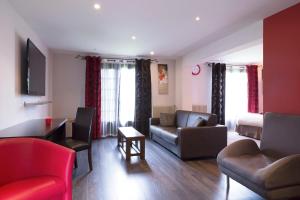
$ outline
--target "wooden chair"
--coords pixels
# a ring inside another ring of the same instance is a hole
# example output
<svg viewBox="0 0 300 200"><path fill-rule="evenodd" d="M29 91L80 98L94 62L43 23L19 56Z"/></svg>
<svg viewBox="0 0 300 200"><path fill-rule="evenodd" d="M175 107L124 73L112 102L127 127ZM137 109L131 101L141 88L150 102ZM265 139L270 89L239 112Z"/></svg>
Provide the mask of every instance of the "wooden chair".
<svg viewBox="0 0 300 200"><path fill-rule="evenodd" d="M92 127L95 110L94 108L83 107L79 107L77 111L76 116L75 122L72 123L72 136L71 138L67 138L63 145L67 147L72 149L77 152L79 151L88 150L88 159L90 171L94 170L93 169L92 162L92 137ZM77 157L76 155L75 162L75 168L79 167L78 166L77 161Z"/></svg>

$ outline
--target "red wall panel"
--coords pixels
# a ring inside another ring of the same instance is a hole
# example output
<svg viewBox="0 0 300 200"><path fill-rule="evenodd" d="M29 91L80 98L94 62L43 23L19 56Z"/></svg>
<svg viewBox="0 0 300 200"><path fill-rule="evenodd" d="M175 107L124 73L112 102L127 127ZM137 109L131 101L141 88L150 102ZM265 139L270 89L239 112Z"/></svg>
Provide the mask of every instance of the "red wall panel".
<svg viewBox="0 0 300 200"><path fill-rule="evenodd" d="M276 112L285 113L300 114L300 4L298 4L274 15L269 17L264 20L264 63L263 78L264 112Z"/></svg>

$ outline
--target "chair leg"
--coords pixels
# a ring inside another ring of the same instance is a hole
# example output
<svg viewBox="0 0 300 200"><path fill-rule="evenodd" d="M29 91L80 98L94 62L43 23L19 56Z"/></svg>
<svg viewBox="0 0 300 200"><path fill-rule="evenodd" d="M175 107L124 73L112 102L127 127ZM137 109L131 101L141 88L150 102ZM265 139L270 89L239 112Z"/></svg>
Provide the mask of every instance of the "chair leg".
<svg viewBox="0 0 300 200"><path fill-rule="evenodd" d="M90 171L94 170L93 169L92 162L92 151L91 147L89 148L88 149L88 159Z"/></svg>
<svg viewBox="0 0 300 200"><path fill-rule="evenodd" d="M77 155L76 153L74 162L75 168L78 168Z"/></svg>
<svg viewBox="0 0 300 200"><path fill-rule="evenodd" d="M226 176L227 182L227 189L226 187L227 196L229 194L230 184L230 179L228 175Z"/></svg>

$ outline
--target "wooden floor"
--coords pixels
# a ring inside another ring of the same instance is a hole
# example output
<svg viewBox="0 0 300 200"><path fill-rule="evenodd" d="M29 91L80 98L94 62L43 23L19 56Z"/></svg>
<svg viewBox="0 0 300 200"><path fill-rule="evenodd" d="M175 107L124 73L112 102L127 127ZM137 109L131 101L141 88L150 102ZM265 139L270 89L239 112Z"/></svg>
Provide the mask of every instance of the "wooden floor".
<svg viewBox="0 0 300 200"><path fill-rule="evenodd" d="M146 141L146 160L142 161L137 158L133 158L131 162L127 163L116 147L117 141L114 137L93 142L93 163L94 169L90 174L88 171L87 152L80 152L78 155L79 168L74 171L73 177L73 200L158 200L220 200L225 199L248 200L262 200L262 198L241 185L232 180L228 198L226 196L226 177L219 172L215 159L207 159L188 161L182 161L174 155L156 143L150 141Z"/></svg>

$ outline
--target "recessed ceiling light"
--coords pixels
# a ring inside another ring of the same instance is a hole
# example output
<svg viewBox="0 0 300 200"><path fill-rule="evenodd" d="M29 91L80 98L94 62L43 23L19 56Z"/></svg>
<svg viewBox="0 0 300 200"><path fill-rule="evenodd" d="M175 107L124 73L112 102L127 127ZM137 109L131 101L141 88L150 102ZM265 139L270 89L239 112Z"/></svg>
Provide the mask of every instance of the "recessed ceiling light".
<svg viewBox="0 0 300 200"><path fill-rule="evenodd" d="M200 21L200 17L198 16L196 17L195 18L196 21Z"/></svg>
<svg viewBox="0 0 300 200"><path fill-rule="evenodd" d="M132 40L136 40L136 36L133 35L131 38Z"/></svg>
<svg viewBox="0 0 300 200"><path fill-rule="evenodd" d="M94 5L94 9L99 10L101 8L100 4L96 3Z"/></svg>
<svg viewBox="0 0 300 200"><path fill-rule="evenodd" d="M151 51L150 54L153 55L155 54L154 51Z"/></svg>

